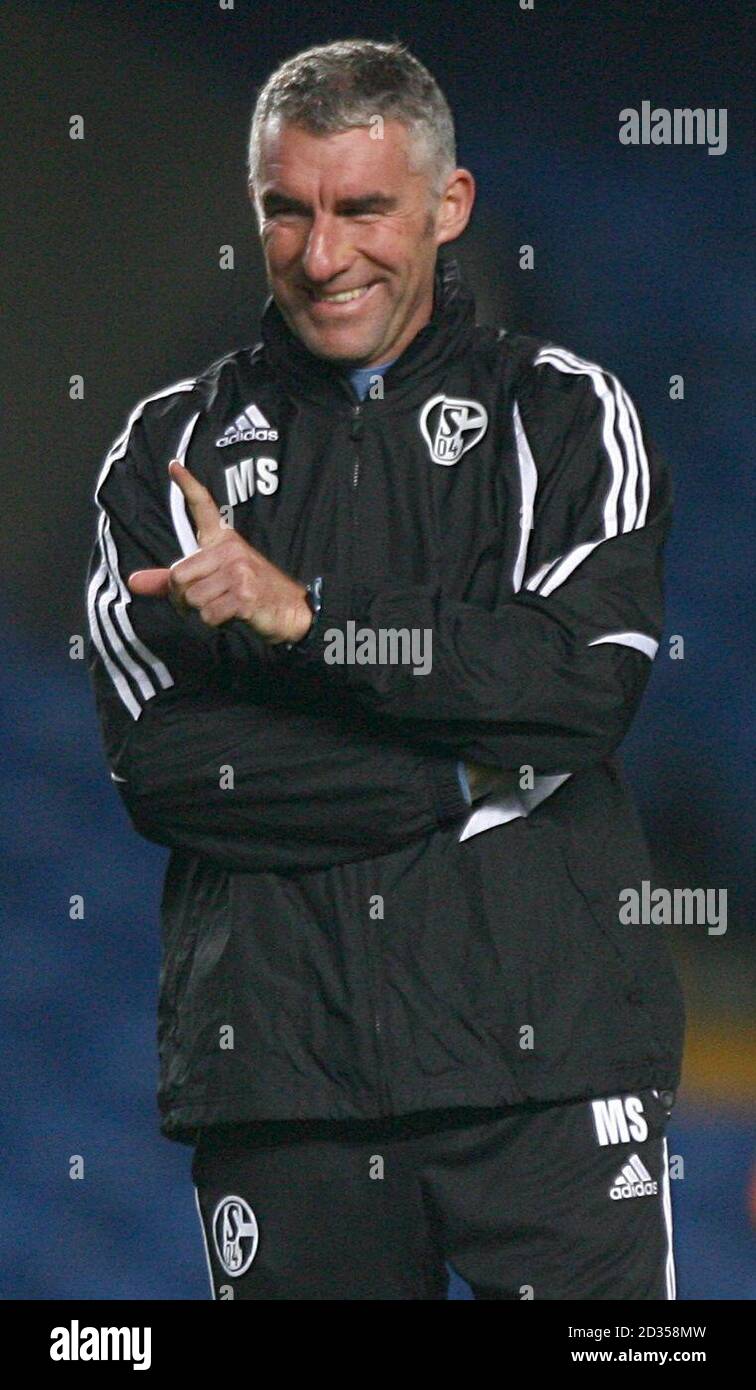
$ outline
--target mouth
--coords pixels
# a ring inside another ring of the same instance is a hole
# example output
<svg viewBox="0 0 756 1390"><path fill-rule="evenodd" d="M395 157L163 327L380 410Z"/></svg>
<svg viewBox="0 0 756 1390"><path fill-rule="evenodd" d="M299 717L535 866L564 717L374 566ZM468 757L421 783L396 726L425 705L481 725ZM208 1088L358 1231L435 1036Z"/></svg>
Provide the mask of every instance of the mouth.
<svg viewBox="0 0 756 1390"><path fill-rule="evenodd" d="M336 313L341 314L352 311L356 305L360 305L374 292L378 285L378 280L354 288L335 292L326 292L318 290L306 290L311 312L318 316Z"/></svg>

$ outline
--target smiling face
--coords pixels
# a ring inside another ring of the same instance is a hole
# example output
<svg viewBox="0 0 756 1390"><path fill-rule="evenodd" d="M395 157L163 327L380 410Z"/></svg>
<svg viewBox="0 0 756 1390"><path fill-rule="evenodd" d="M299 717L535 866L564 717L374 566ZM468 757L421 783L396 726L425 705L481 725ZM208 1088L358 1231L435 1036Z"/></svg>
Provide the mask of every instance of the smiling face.
<svg viewBox="0 0 756 1390"><path fill-rule="evenodd" d="M474 197L473 176L459 168L449 177L440 198L433 198L431 170L419 170L408 129L397 121L385 121L382 139L374 139L372 128L360 127L330 135L316 135L300 126L270 120L261 137L259 182L254 193L270 290L288 326L314 354L333 361L368 367L379 365L399 355L429 319L433 305L433 286L437 246L458 237L468 221Z"/></svg>

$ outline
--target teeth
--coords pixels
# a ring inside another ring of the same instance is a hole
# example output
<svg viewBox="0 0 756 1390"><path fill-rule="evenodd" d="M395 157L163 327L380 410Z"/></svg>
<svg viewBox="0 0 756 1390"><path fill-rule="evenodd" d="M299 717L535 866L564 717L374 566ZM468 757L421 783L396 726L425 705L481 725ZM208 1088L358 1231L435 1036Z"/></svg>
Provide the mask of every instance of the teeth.
<svg viewBox="0 0 756 1390"><path fill-rule="evenodd" d="M315 297L326 302L332 302L336 303L347 302L360 296L366 292L368 286L364 286L353 290L341 292L333 294L320 294Z"/></svg>

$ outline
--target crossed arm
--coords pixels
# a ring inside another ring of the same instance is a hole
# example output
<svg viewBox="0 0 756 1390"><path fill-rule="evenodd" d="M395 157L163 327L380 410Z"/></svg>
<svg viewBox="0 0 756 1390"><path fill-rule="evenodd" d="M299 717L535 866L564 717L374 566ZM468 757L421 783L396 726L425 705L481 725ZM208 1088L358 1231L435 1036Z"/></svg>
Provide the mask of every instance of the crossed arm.
<svg viewBox="0 0 756 1390"><path fill-rule="evenodd" d="M494 788L498 773L528 765L537 773L573 772L610 754L625 734L643 692L662 628L661 554L672 511L667 472L618 382L602 393L585 386L586 373L557 362L542 384L547 400L524 400L518 440L527 526L515 597L491 610L455 601L433 586L343 587L337 574L324 576L325 603L316 640L296 648L312 621L303 584L286 575L223 523L211 494L176 460L169 469L194 518L198 549L177 562L165 496L157 495L139 421L97 487L103 512L90 585L92 660L106 749L136 829L160 842L205 852L243 869L315 867L384 852L464 816L468 806L456 780L459 757L468 763L473 797ZM420 680L398 666L329 666L324 659L324 634L351 619L363 626L433 629L433 669ZM527 468L531 441L538 452L537 490L526 496ZM151 696L138 688L129 660L154 680ZM220 767L234 767L234 790L219 787ZM539 426L546 405L556 420L550 439Z"/></svg>
<svg viewBox="0 0 756 1390"><path fill-rule="evenodd" d="M214 629L235 618L246 623L259 638L273 646L299 643L309 632L313 615L305 599L305 586L289 577L225 523L213 496L178 459L170 461L168 472L183 494L193 517L199 548L197 552L169 566L135 571L127 578L130 591L136 595L167 598L181 615L195 610L204 624ZM466 765L467 784L473 801L495 788L499 770L469 761Z"/></svg>
<svg viewBox="0 0 756 1390"><path fill-rule="evenodd" d="M183 560L171 563L177 547L166 496L158 494L141 429L132 428L127 446L110 452L95 492L101 515L88 571L89 662L106 755L117 790L137 831L158 843L208 856L232 869L249 872L312 869L386 853L461 818L469 807L459 785L456 757L413 748L391 731L379 736L368 717L333 695L317 698L275 665L271 638L301 633L296 617L304 586L287 577L221 523L212 498L177 469L197 525L199 549ZM257 628L240 615L255 584ZM234 617L223 607L207 608L225 594L233 595Z"/></svg>

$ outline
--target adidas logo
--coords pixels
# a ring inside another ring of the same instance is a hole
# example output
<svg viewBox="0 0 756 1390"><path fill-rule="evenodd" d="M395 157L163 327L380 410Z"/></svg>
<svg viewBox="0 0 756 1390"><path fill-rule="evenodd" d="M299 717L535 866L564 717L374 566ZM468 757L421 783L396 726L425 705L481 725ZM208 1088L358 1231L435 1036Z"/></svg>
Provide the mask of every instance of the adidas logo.
<svg viewBox="0 0 756 1390"><path fill-rule="evenodd" d="M229 425L221 436L216 442L216 447L225 447L239 443L243 443L259 441L276 441L278 437L278 431L271 427L264 415L254 403L250 403L240 415Z"/></svg>
<svg viewBox="0 0 756 1390"><path fill-rule="evenodd" d="M658 1183L652 1179L650 1174L637 1155L633 1153L616 1178L609 1191L609 1195L612 1200L619 1200L627 1198L656 1194L658 1190Z"/></svg>

